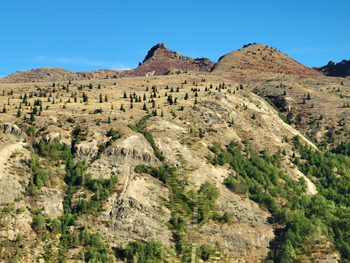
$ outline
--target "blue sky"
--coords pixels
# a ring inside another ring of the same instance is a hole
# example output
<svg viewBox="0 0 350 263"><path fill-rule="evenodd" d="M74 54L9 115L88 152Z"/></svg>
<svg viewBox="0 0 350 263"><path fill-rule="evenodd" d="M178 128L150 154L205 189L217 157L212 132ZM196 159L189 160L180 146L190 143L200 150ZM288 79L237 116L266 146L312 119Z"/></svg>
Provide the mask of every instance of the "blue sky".
<svg viewBox="0 0 350 263"><path fill-rule="evenodd" d="M287 54L296 60L308 66L323 66L330 60L339 62L343 59L350 59L350 17L347 13L350 9L350 1L297 0L291 1L264 0L236 1L179 0L175 1L131 1L108 1L24 0L1 0L0 6L0 78L16 71L42 67L55 66L75 71L106 69L126 69L136 67L144 58L150 48L157 43L166 43L168 48L190 57L207 57L216 62L221 55L240 48L245 44L255 42L271 46Z"/></svg>

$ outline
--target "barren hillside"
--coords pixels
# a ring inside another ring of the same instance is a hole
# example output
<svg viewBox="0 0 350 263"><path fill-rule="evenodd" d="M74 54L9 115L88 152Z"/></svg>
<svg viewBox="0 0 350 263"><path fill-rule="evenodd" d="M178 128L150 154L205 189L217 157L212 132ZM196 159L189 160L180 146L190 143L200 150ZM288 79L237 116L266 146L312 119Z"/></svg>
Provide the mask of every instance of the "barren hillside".
<svg viewBox="0 0 350 263"><path fill-rule="evenodd" d="M198 262L338 262L341 258L346 260L350 192L350 158L350 123L347 116L350 82L342 78L328 78L298 63L278 51L259 44L251 45L223 56L210 73L213 63L205 59L191 59L169 50L162 43L152 48L141 65L132 71L116 71L104 70L74 73L55 68L11 75L3 79L11 83L0 83L0 104L0 161L0 259L4 262L105 262L191 262L191 258ZM74 79L62 78L64 72Z"/></svg>
<svg viewBox="0 0 350 263"><path fill-rule="evenodd" d="M260 44L251 44L246 46L239 50L234 51L227 54L223 55L215 65L213 69L213 73L220 72L220 71L229 72L233 69L239 69L245 71L252 71L248 74L262 73L263 72L291 75L308 76L323 76L318 72L309 68L292 59L285 54L271 47Z"/></svg>

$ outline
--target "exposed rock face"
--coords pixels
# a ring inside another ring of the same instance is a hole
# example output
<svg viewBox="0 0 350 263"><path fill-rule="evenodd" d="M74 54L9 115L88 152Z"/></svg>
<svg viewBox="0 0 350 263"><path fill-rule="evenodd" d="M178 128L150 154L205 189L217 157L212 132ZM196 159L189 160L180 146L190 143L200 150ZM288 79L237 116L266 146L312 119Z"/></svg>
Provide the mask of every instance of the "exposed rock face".
<svg viewBox="0 0 350 263"><path fill-rule="evenodd" d="M124 186L121 194L117 197L114 195L109 198L105 207L105 212L102 213L100 217L101 220L110 222L110 227L99 226L100 231L106 235L112 243L118 244L120 242L127 242L137 239L148 240L155 239L168 245L172 245L172 233L165 224L171 219L171 212L162 204L164 200L168 200L168 189L161 183L155 179L147 175L135 175L132 171L125 169L123 173L118 177Z"/></svg>
<svg viewBox="0 0 350 263"><path fill-rule="evenodd" d="M98 152L97 142L94 140L91 142L81 142L80 144L74 145L74 152L76 153L77 159L77 160L82 161L84 158L89 159L93 158Z"/></svg>
<svg viewBox="0 0 350 263"><path fill-rule="evenodd" d="M203 237L200 241L201 244L207 243L211 243L214 245L216 240L223 245L223 249L227 251L232 258L240 259L244 259L248 262L259 262L265 258L274 242L275 236L273 227L268 221L271 215L256 204L246 197L232 193L221 184L220 188L221 197L217 205L222 214L226 211L234 215L232 224L228 225L226 224L222 225L211 223L204 225L203 230ZM246 209L241 209L242 206Z"/></svg>
<svg viewBox="0 0 350 263"><path fill-rule="evenodd" d="M141 65L129 72L124 72L126 77L129 73L135 76L148 76L150 72L154 72L153 75L166 75L189 71L190 70L208 72L210 72L213 67L215 63L206 58L197 58L195 59L181 55L179 52L167 49L166 44L161 43L152 47L143 61Z"/></svg>
<svg viewBox="0 0 350 263"><path fill-rule="evenodd" d="M12 173L11 170L13 166L20 166L25 165L25 159L27 159L29 155L29 151L23 148L24 143L21 141L17 143L17 138L11 135L7 135L7 144L1 144L0 151L0 204L5 204L13 201L24 193L24 187L18 182L21 180L28 181L28 177L30 177L30 174L24 172L23 176L20 176L16 173Z"/></svg>
<svg viewBox="0 0 350 263"><path fill-rule="evenodd" d="M350 76L350 60L346 61L345 59L338 63L332 62L334 61L329 61L328 64L322 67L314 67L314 69L318 71L327 76L341 77L345 77Z"/></svg>
<svg viewBox="0 0 350 263"><path fill-rule="evenodd" d="M60 140L60 143L71 145L71 138L70 134L66 131L55 126L50 126L48 129L48 133L44 134L42 138L45 142L49 143L53 143L54 139L57 138Z"/></svg>
<svg viewBox="0 0 350 263"><path fill-rule="evenodd" d="M291 112L293 108L293 104L296 102L291 98L284 98L284 107L287 112Z"/></svg>
<svg viewBox="0 0 350 263"><path fill-rule="evenodd" d="M23 233L30 233L32 230L31 224L32 222L32 218L29 212L25 212L21 213L16 216L16 220L15 218L9 216L3 219L3 220L8 222L7 228L5 232L5 230L0 231L0 237L5 237L12 241L15 241L19 235L23 235Z"/></svg>
<svg viewBox="0 0 350 263"><path fill-rule="evenodd" d="M289 97L282 96L278 96L274 98L271 98L271 100L275 105L278 108L282 111L291 112L293 110L293 106L295 103L294 99L293 99Z"/></svg>
<svg viewBox="0 0 350 263"><path fill-rule="evenodd" d="M40 196L38 197L37 204L38 208L40 208L44 207L45 209L45 213L49 215L52 219L57 218L62 215L63 211L63 205L64 193L62 190L54 189L44 187L40 189Z"/></svg>
<svg viewBox="0 0 350 263"><path fill-rule="evenodd" d="M3 133L8 134L10 134L18 137L25 138L28 136L15 124L7 123L5 123L1 125L1 129Z"/></svg>
<svg viewBox="0 0 350 263"><path fill-rule="evenodd" d="M147 60L151 58L155 55L155 51L158 49L166 49L167 47L164 43L160 43L156 45L151 48L148 52L145 58L142 63L143 63Z"/></svg>
<svg viewBox="0 0 350 263"><path fill-rule="evenodd" d="M126 164L134 166L144 163L149 164L155 165L159 165L160 161L155 157L153 149L143 135L139 134L135 134L137 135L132 135L120 142L116 145L108 148L104 154L107 158L110 163L117 164Z"/></svg>

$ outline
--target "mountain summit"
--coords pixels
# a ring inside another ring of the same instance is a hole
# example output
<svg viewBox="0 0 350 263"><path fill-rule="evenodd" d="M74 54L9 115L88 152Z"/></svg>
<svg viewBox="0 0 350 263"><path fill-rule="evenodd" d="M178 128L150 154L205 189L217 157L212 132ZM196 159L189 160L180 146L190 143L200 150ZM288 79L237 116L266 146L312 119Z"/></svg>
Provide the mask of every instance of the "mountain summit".
<svg viewBox="0 0 350 263"><path fill-rule="evenodd" d="M181 55L179 52L170 50L167 47L165 43L159 43L151 48L140 66L133 70L133 73L137 75L144 75L148 73L154 75L161 75L178 73L192 70L199 71L210 72L215 63L206 58L197 58L195 59Z"/></svg>
<svg viewBox="0 0 350 263"><path fill-rule="evenodd" d="M287 55L271 47L265 45L259 44L248 44L241 49L228 53L221 57L214 67L212 72L225 71L229 71L233 69L239 69L260 72L278 73L290 75L315 76L322 76L319 72L309 68L294 60Z"/></svg>

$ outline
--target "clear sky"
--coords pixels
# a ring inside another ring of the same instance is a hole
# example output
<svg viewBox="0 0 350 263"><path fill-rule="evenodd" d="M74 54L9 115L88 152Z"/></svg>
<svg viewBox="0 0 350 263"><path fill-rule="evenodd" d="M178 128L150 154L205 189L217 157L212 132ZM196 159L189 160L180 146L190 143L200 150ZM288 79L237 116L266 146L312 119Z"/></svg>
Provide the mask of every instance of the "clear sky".
<svg viewBox="0 0 350 263"><path fill-rule="evenodd" d="M135 0L124 1L114 0L97 1L53 0L0 0L0 78L16 71L43 67L56 66L75 71L106 69L127 69L136 67L144 58L151 47L158 43L166 43L168 48L190 57L206 57L216 62L221 55L240 48L245 44L254 42L269 45L287 54L296 60L308 66L323 66L331 60L339 63L342 59L350 59L350 1L298 0L289 1L279 0L224 1L190 0L165 1Z"/></svg>

